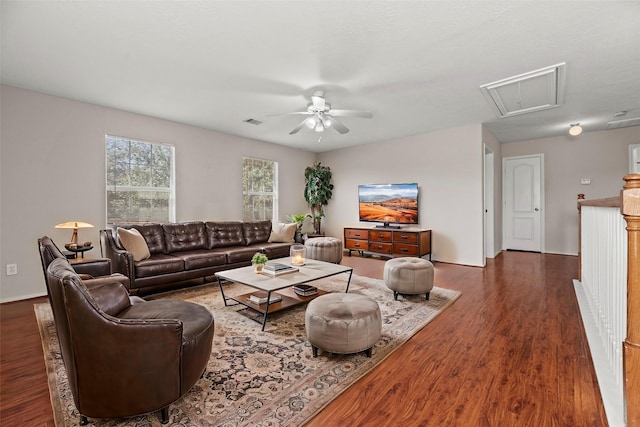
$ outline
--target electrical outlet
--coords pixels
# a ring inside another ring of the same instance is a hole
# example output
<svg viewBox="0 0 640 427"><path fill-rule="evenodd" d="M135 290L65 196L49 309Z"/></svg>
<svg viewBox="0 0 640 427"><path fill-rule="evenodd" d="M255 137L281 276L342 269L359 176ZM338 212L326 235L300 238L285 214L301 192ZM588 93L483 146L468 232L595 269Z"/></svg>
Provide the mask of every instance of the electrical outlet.
<svg viewBox="0 0 640 427"><path fill-rule="evenodd" d="M6 275L8 276L13 275L17 275L18 273L17 268L17 264L7 264L6 267Z"/></svg>

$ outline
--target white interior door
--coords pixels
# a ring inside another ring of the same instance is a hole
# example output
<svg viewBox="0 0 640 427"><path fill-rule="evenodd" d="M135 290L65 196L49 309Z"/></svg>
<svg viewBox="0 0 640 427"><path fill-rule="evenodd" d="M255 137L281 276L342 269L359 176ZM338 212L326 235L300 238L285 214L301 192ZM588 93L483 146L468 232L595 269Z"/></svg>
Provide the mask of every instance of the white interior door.
<svg viewBox="0 0 640 427"><path fill-rule="evenodd" d="M504 249L522 250L540 252L542 251L542 226L543 208L542 204L543 196L542 176L543 156L538 154L533 156L504 158L504 192L503 196L505 208L504 213Z"/></svg>

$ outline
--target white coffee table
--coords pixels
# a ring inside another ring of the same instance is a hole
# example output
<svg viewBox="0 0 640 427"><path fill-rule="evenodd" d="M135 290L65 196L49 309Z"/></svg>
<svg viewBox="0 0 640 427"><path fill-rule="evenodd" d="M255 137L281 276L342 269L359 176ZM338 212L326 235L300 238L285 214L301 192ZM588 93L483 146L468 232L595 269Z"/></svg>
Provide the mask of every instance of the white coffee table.
<svg viewBox="0 0 640 427"><path fill-rule="evenodd" d="M327 292L319 289L316 295L304 297L296 294L287 288L344 273L349 273L345 293L348 292L353 269L346 266L314 260L306 260L305 265L297 267L299 271L275 277L264 274L256 273L253 265L214 273L217 278L225 306L241 304L251 309L263 314L262 329L264 331L268 315L309 301ZM267 293L267 298L271 299L272 293L278 292L282 299L277 302L261 304L256 304L250 301L251 292L236 296L230 297L225 296L222 283L224 280L239 283ZM272 260L276 262L290 264L290 257ZM228 301L236 301L229 305Z"/></svg>

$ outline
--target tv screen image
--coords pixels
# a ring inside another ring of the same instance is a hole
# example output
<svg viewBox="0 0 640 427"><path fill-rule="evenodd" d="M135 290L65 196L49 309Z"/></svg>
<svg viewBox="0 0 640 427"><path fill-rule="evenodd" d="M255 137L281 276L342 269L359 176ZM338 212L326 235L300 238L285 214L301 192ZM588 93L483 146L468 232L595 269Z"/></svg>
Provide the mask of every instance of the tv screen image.
<svg viewBox="0 0 640 427"><path fill-rule="evenodd" d="M359 217L360 221L374 222L382 222L385 226L389 224L418 224L418 187L417 183L406 183L402 184L380 184L358 185L359 212Z"/></svg>

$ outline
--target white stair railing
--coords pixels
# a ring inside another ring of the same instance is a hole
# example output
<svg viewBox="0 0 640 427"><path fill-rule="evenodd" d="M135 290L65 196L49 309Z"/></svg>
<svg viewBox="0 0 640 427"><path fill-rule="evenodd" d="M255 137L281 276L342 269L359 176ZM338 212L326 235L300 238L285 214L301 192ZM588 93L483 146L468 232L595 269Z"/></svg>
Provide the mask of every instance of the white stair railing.
<svg viewBox="0 0 640 427"><path fill-rule="evenodd" d="M580 282L576 282L576 290L593 360L610 426L625 426L624 390L623 345L626 336L627 320L627 239L626 222L620 211L618 198L616 207L604 206L596 201L592 206L587 202L580 202L580 251L581 261Z"/></svg>

